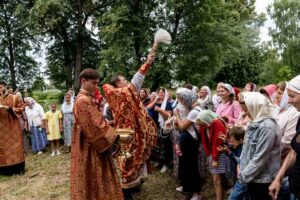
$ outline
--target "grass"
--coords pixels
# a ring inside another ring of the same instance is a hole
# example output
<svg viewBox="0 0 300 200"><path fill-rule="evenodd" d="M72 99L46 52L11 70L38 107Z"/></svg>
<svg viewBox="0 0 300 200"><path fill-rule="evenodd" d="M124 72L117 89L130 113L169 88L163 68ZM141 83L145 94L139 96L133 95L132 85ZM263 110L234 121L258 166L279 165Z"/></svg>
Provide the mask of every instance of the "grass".
<svg viewBox="0 0 300 200"><path fill-rule="evenodd" d="M64 154L54 157L50 157L50 153L47 152L41 155L35 155L31 154L26 157L26 174L23 176L11 176L13 177L0 176L0 200L70 200L70 195L69 182L70 176L69 172L70 168L70 154ZM134 200L180 200L184 197L174 189L178 186L175 179L170 172L162 174L159 171L155 170L149 177L147 181L142 186L140 192L133 195ZM213 186L209 180L204 187L203 194L206 200L214 199Z"/></svg>

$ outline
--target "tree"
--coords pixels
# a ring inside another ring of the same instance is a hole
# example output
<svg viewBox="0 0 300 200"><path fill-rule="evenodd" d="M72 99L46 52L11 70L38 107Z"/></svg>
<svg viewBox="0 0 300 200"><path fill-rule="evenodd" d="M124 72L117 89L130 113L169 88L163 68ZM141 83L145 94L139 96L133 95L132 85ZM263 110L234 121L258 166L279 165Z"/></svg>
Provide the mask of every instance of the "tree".
<svg viewBox="0 0 300 200"><path fill-rule="evenodd" d="M31 35L26 22L28 15L28 11L29 3L20 0L16 0L12 1L2 0L0 3L0 67L0 74L8 80L14 90L19 86L28 86L32 83L33 79L38 71L37 64L29 54L32 52L32 47L33 38Z"/></svg>
<svg viewBox="0 0 300 200"><path fill-rule="evenodd" d="M98 17L99 37L101 42L100 63L100 70L102 73L104 78L102 82L107 82L113 74L120 73L129 78L134 74L137 68L141 63L140 58L146 55L147 50L150 46L153 33L154 22L150 15L152 11L157 5L157 1L152 1L145 3L145 1L135 1L128 0L124 1L118 1L113 4L109 11L103 15Z"/></svg>
<svg viewBox="0 0 300 200"><path fill-rule="evenodd" d="M41 91L45 89L46 85L45 80L44 82L44 77L39 76L37 77L36 77L35 81L34 81L31 89L34 90L39 90Z"/></svg>
<svg viewBox="0 0 300 200"><path fill-rule="evenodd" d="M206 84L213 85L216 75L221 70L220 74L223 73L227 80L232 80L233 76L228 73L233 66L236 69L243 66L236 66L248 57L253 53L254 46L258 44L258 28L264 20L264 16L257 16L255 12L254 1L196 1L188 6L186 17L184 18L185 30L183 31L177 59L178 66L176 79L181 81L185 79L194 84ZM242 64L247 68L246 64L250 64L248 61ZM221 79L220 75L217 79ZM251 62L255 61L254 58Z"/></svg>
<svg viewBox="0 0 300 200"><path fill-rule="evenodd" d="M270 30L274 42L273 43L277 50L281 53L283 65L286 65L291 67L293 75L300 74L300 68L299 64L300 60L300 52L299 54L300 46L300 38L299 34L300 28L300 2L297 0L276 0L268 9L269 14L274 21L276 25L276 27Z"/></svg>
<svg viewBox="0 0 300 200"><path fill-rule="evenodd" d="M70 0L35 0L34 5L30 12L31 16L30 20L32 26L36 32L36 33L50 38L50 41L55 41L50 45L48 47L48 64L50 75L59 86L62 80L66 80L65 85L71 87L75 81L75 87L77 91L79 88L79 75L82 69L90 63L83 63L92 59L82 57L85 55L90 55L95 56L95 48L99 51L99 46L95 47L98 42L93 33L88 27L93 25L93 21L95 17L107 11L107 9L114 0L99 1L85 0L76 0L78 1ZM97 61L99 56L96 56L94 61ZM49 60L49 58L53 59L55 60Z"/></svg>
<svg viewBox="0 0 300 200"><path fill-rule="evenodd" d="M105 15L98 18L99 33L101 41L101 58L100 69L106 78L104 82L108 81L109 77L115 73L121 73L129 78L135 71L140 62L140 56L147 52L146 48L150 46L152 41L152 36L157 27L164 28L171 32L173 38L172 45L167 47L163 46L159 49L158 60L154 65L147 76L145 85L154 89L161 85L165 85L170 86L171 80L190 82L197 85L204 83L212 83L217 72L222 68L226 69L229 58L235 63L242 59L246 55L250 55L255 46L258 42L258 28L262 23L265 17L256 15L254 9L255 0L247 1L225 1L221 0L213 1L206 0L200 1L180 0L150 1L132 1L129 0L116 2Z"/></svg>
<svg viewBox="0 0 300 200"><path fill-rule="evenodd" d="M217 74L215 78L216 83L217 82L224 82L232 84L233 86L242 87L247 83L249 82L253 82L257 84L260 82L259 76L262 71L265 60L265 56L263 50L259 48L252 48L254 49L249 49L241 55L236 59L232 61L228 60Z"/></svg>

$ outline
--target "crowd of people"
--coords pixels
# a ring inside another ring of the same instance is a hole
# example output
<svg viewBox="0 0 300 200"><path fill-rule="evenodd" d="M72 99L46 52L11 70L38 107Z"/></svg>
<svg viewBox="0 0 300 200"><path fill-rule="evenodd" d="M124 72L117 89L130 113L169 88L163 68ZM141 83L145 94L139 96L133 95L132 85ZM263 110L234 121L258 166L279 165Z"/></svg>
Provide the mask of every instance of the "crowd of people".
<svg viewBox="0 0 300 200"><path fill-rule="evenodd" d="M0 80L0 174L25 174L25 161L24 154L29 153L29 142L33 153L42 154L50 142L51 156L61 155L60 141L63 137L66 154L72 150L71 183L72 199L94 197L88 191L95 189L93 184L86 177L94 177L104 185L98 188L101 194L106 194L108 198L122 199L124 194L126 199L131 198L126 189L138 186L147 175L149 165L158 168L162 174L169 170L178 180L178 187L173 191L181 192L187 200L200 200L204 184L210 173L214 188L216 200L224 200L228 191L230 200L265 200L269 199L292 200L300 200L300 194L300 75L287 82L268 85L259 90L254 83L247 83L241 92L239 88L223 82L217 83L216 94L212 95L211 89L207 86L198 87L188 84L176 90L173 100L171 92L162 87L154 92L142 87L145 70L152 61L142 67L129 84L123 76L116 76L110 85L104 85L105 98L101 96L99 90L92 92L99 84L99 76L96 72L87 70L82 73L82 91L75 97L71 88L64 96L64 101L59 110L57 103L51 103L49 110L45 113L43 107L30 97L23 98L18 94L9 94L6 83ZM117 184L117 175L113 173L114 167L109 159L111 154L101 154L119 140L112 127L123 128L131 128L135 130L134 141L127 147L128 155L119 160L121 175L122 191L118 188L106 186L101 174L106 173L106 180L111 180L112 185ZM30 132L30 142L27 141L26 132ZM16 145L16 140L23 144L21 148ZM91 169L89 164L100 166ZM95 151L103 156L97 157ZM103 136L96 134L103 131ZM141 105L134 103L141 101ZM139 120L137 116L146 120Z"/></svg>
<svg viewBox="0 0 300 200"><path fill-rule="evenodd" d="M171 170L180 183L176 190L185 194L186 198L194 200L201 199L202 186L207 177L205 173L206 169L211 173L215 194L215 199L220 200L224 199L227 191L230 200L251 199L255 200L280 199L300 199L300 159L298 155L300 144L299 128L300 104L300 75L288 82L268 85L259 90L254 83L247 83L242 91L226 83L218 83L214 96L208 86L197 87L187 84L183 87L176 90L176 97L174 101L166 88L160 88L155 92L150 93L149 89L145 88L140 90L140 96L149 114L155 122L158 128L158 141L150 159L154 162L154 166L159 168L161 173Z"/></svg>

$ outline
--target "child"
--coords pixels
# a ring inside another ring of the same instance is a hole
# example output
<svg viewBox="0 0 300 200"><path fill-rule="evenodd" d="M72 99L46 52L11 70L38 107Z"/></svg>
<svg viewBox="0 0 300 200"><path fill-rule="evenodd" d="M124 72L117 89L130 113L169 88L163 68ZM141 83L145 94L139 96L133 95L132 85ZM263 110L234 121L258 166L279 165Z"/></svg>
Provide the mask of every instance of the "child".
<svg viewBox="0 0 300 200"><path fill-rule="evenodd" d="M220 146L218 147L218 151L226 152L230 159L230 169L233 175L233 180L235 183L232 190L228 200L237 200L244 199L246 196L247 189L247 185L246 183L242 183L238 180L237 169L240 159L239 159L242 152L243 145L245 133L245 130L241 127L233 126L229 131L229 136L228 143L230 144L227 144L225 135L219 135L219 138L222 139L225 145L224 146Z"/></svg>
<svg viewBox="0 0 300 200"><path fill-rule="evenodd" d="M56 103L52 103L50 106L51 110L46 113L45 116L45 125L46 129L47 137L50 142L52 151L51 156L59 155L61 154L59 150L59 139L61 139L61 135L60 132L62 132L62 114L61 112L56 110L57 106L57 104Z"/></svg>

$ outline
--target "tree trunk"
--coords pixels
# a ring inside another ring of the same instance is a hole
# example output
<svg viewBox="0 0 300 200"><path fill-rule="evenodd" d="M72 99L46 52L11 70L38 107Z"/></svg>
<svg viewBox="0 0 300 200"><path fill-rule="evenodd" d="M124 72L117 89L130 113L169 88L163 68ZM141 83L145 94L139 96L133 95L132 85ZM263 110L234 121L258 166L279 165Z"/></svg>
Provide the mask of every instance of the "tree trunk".
<svg viewBox="0 0 300 200"><path fill-rule="evenodd" d="M66 86L68 88L72 87L73 83L72 85L73 80L72 75L73 75L72 62L70 56L71 55L70 48L69 49L70 44L68 34L65 28L66 27L62 27L63 43L64 62L64 65L67 73Z"/></svg>
<svg viewBox="0 0 300 200"><path fill-rule="evenodd" d="M3 8L5 17L6 28L8 44L9 58L9 69L11 77L11 85L14 91L15 91L17 87L16 84L16 77L14 63L14 54L13 43L11 35L11 28L9 22L9 20L7 14L5 10L4 3L2 4Z"/></svg>
<svg viewBox="0 0 300 200"><path fill-rule="evenodd" d="M85 25L86 21L83 20L83 15L82 4L81 0L76 0L78 8L76 16L77 20L77 27L76 46L76 57L75 76L75 89L76 93L79 91L80 87L80 78L79 76L81 71L83 58L82 59L83 55L83 29L85 29Z"/></svg>
<svg viewBox="0 0 300 200"><path fill-rule="evenodd" d="M76 59L75 76L75 89L77 92L80 88L80 78L79 76L81 71L82 63L83 47L83 43L82 38L80 32L77 38L76 47Z"/></svg>

